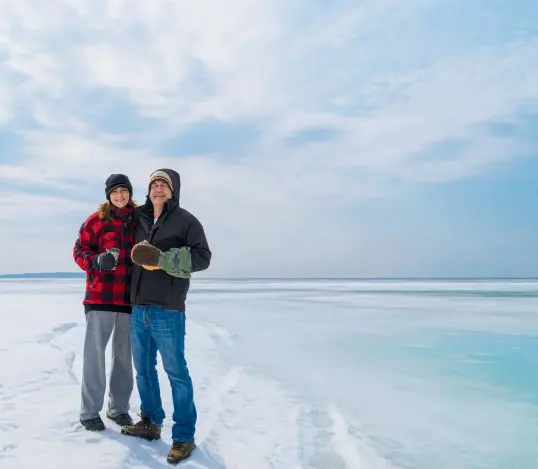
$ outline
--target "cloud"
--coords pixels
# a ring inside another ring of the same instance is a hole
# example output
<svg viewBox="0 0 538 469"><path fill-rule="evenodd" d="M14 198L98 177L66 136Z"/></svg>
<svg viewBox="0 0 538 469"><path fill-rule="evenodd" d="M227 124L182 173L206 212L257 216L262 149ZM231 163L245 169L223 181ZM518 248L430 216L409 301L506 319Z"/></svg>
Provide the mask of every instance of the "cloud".
<svg viewBox="0 0 538 469"><path fill-rule="evenodd" d="M395 197L407 184L444 183L477 176L532 149L536 142L513 129L495 127L494 123L520 123L522 113L537 112L538 35L529 19L537 16L537 8L521 0L515 0L510 9L481 0L474 2L367 0L358 4L342 0L317 3L249 0L217 1L114 0L108 1L56 0L41 2L23 0L0 4L0 124L5 132L18 136L10 154L0 155L0 183L10 181L18 195L5 193L2 200L15 208L13 200L32 190L28 204L38 206L39 191L76 209L72 214L45 218L73 233L85 215L84 210L99 203L107 174L124 171L133 179L139 200L145 196L147 174L157 167L172 166L183 174L183 202L204 220L221 255L216 255L215 272L228 273L227 262L237 271L312 272L312 253L318 245L338 244L338 252L324 253L327 269L335 272L362 247L354 225L347 222L348 209L382 197ZM239 265L235 252L251 253ZM14 262L1 269L12 269L22 265ZM257 252L268 266L261 268ZM14 218L17 208L6 211ZM1 224L10 222L4 213Z"/></svg>
<svg viewBox="0 0 538 469"><path fill-rule="evenodd" d="M12 220L23 214L25 215L24 221L17 226L17 233L20 233L21 226L26 226L29 233L35 233L40 231L43 227L38 224L58 214L67 215L71 212L82 210L90 210L94 208L90 204L78 202L74 202L66 203L65 198L43 195L45 194L32 194L3 190L0 194L3 209L0 213L0 220Z"/></svg>

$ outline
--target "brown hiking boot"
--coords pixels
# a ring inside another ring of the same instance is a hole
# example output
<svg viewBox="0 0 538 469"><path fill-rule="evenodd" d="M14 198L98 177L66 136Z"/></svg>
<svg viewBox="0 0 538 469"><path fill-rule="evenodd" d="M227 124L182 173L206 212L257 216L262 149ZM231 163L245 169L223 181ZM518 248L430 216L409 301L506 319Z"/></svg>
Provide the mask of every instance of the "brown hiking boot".
<svg viewBox="0 0 538 469"><path fill-rule="evenodd" d="M180 462L188 458L196 447L194 441L186 442L178 442L174 441L172 446L167 456L167 462L170 464L176 465Z"/></svg>
<svg viewBox="0 0 538 469"><path fill-rule="evenodd" d="M121 432L122 434L141 438L151 441L153 440L157 440L161 438L161 428L156 425L151 423L148 417L144 415L140 415L141 420L133 425L126 425L122 427Z"/></svg>

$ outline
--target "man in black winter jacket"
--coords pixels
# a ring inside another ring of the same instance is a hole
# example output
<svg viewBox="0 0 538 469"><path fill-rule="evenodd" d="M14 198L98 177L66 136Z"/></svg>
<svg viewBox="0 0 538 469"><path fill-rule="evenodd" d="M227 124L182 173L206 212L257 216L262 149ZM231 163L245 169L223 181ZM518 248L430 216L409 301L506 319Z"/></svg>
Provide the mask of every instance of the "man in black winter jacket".
<svg viewBox="0 0 538 469"><path fill-rule="evenodd" d="M179 205L180 177L176 171L169 169L159 169L150 174L147 201L135 211L135 243L131 255L134 265L131 286L131 301L133 305L131 324L131 340L138 392L141 400L141 420L135 424L123 427L122 434L141 437L150 440L159 439L165 414L162 405L156 367L158 350L171 385L174 406L172 436L173 444L168 455L168 463L176 464L190 456L195 446L194 437L197 414L193 396L193 386L184 356L185 340L185 304L192 273L207 269L210 264L211 254L203 227L197 218Z"/></svg>

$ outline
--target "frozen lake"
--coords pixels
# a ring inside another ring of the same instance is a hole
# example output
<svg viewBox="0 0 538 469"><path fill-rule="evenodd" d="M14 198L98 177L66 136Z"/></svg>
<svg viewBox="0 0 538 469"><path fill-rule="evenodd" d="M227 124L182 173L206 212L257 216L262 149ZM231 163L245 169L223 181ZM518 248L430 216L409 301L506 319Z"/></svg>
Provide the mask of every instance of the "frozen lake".
<svg viewBox="0 0 538 469"><path fill-rule="evenodd" d="M182 467L214 469L538 469L538 283L509 281L470 282L336 281L308 280L284 281L219 281L194 279L187 310L187 358L195 386L195 397L199 415L197 437L199 448ZM170 442L170 419L166 418L162 441L150 443L123 437L111 422L102 434L88 434L78 425L79 387L85 318L81 304L83 279L29 280L0 280L3 325L0 331L0 465L1 469L81 467L115 468L169 467L164 459ZM166 375L160 374L166 413L171 416L171 397ZM138 395L135 388L132 401L133 414L138 412Z"/></svg>

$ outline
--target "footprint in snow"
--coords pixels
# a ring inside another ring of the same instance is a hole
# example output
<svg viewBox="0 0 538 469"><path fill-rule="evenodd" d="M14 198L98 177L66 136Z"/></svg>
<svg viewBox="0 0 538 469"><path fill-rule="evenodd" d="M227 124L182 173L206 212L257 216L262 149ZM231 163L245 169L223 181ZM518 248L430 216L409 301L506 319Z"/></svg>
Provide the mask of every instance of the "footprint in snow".
<svg viewBox="0 0 538 469"><path fill-rule="evenodd" d="M38 343L48 343L50 342L59 336L64 334L77 327L80 327L81 323L74 322L65 323L60 325L53 328L50 333L42 334L37 340Z"/></svg>
<svg viewBox="0 0 538 469"><path fill-rule="evenodd" d="M0 458L1 458L9 456L11 455L9 454L16 450L18 446L16 444L12 443L11 444L3 445L0 450Z"/></svg>

